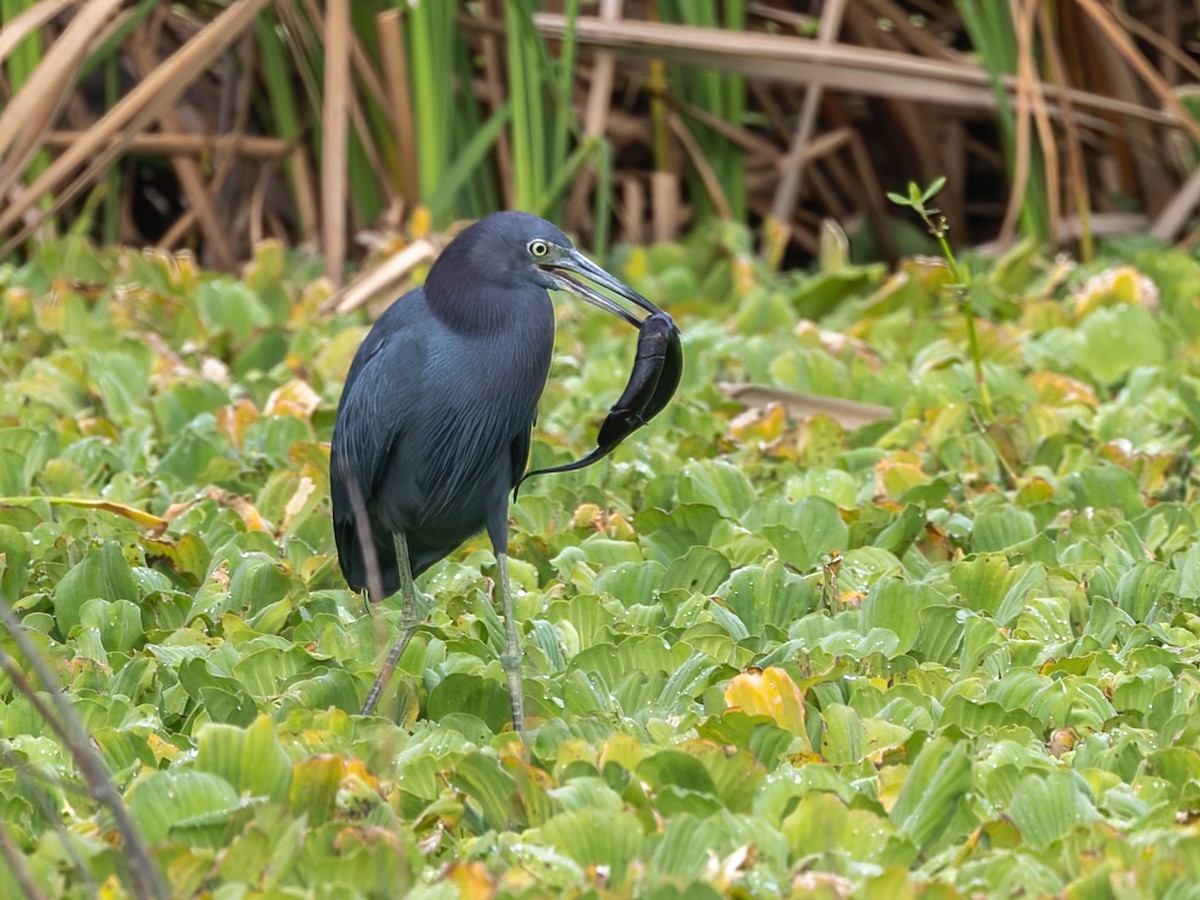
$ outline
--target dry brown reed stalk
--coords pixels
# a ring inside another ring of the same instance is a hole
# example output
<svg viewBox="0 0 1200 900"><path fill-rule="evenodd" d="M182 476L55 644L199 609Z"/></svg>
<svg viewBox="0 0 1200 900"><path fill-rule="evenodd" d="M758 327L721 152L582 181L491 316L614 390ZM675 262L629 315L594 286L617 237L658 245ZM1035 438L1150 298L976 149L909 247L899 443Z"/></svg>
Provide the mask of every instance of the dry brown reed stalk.
<svg viewBox="0 0 1200 900"><path fill-rule="evenodd" d="M16 193L0 212L0 234L10 231L45 197L54 195L50 216L58 213L103 174L129 138L140 132L164 110L170 108L192 81L214 61L249 26L269 0L235 0L229 6L173 55L158 66L88 130L83 138L63 152L33 183ZM0 248L0 257L7 256L31 233L42 217L36 215L32 221L26 222Z"/></svg>
<svg viewBox="0 0 1200 900"><path fill-rule="evenodd" d="M50 49L39 68L46 75L29 79L6 106L0 120L0 196L6 196L40 147L55 118L71 95L70 89L97 34L116 13L120 4L119 0L100 0L84 7Z"/></svg>
<svg viewBox="0 0 1200 900"><path fill-rule="evenodd" d="M498 34L486 32L480 36L483 65L483 92L489 113L495 115L507 100L507 87L503 73L503 48ZM513 202L513 170L511 142L507 133L502 133L496 141L495 154L500 186L506 207L511 207ZM500 22L504 21L504 13L500 0L485 0L483 9L486 17L491 21Z"/></svg>
<svg viewBox="0 0 1200 900"><path fill-rule="evenodd" d="M1057 150L1055 136L1050 128L1044 97L1038 77L1032 47L1033 5L1027 0L1008 0L1017 42L1017 88L1015 100L1015 115L1014 165L1008 203L998 240L1004 244L1013 240L1031 175L1031 160L1034 150L1030 127L1036 125L1038 136L1037 149L1044 155L1047 183L1044 187L1048 202L1050 234L1057 233L1059 217L1057 182Z"/></svg>
<svg viewBox="0 0 1200 900"><path fill-rule="evenodd" d="M822 96L822 88L818 85L809 85L806 89L802 107L789 147L786 161L771 209L763 241L763 254L772 268L778 268L782 260L788 230L799 194L804 167L805 150L811 138ZM823 9L817 40L824 44L834 43L840 30L846 4L845 0L831 0Z"/></svg>
<svg viewBox="0 0 1200 900"><path fill-rule="evenodd" d="M839 44L824 46L813 40L769 34L734 33L659 23L581 19L577 27L577 39L582 45L613 50L619 55L641 58L660 58L683 65L796 84L819 84L828 89L871 96L904 98L937 105L962 106L986 112L995 108L986 73L970 63L914 58L900 53ZM1170 113L1074 88L1070 97L1080 108L1125 115L1157 125L1183 128L1177 111ZM540 12L533 19L545 37L561 38L568 25L561 15ZM1008 90L1015 92L1017 80L1008 77L1002 81Z"/></svg>
<svg viewBox="0 0 1200 900"><path fill-rule="evenodd" d="M76 5L74 0L44 0L25 9L0 30L0 62L6 60L16 48L30 35L45 27L67 9Z"/></svg>
<svg viewBox="0 0 1200 900"><path fill-rule="evenodd" d="M583 134L585 139L600 139L605 135L612 99L616 62L611 52L599 51L595 56L590 75L591 81L586 98L583 119ZM572 186L567 208L569 215L577 220L588 216L588 196L595 183L595 170L589 164ZM601 0L598 14L601 19L614 20L621 18L623 11L623 0Z"/></svg>
<svg viewBox="0 0 1200 900"><path fill-rule="evenodd" d="M394 9L380 14L376 19L381 53L381 59L388 91L388 105L391 109L394 122L397 156L404 164L400 165L400 197L411 209L420 203L420 191L418 178L417 147L411 89L408 74L408 64L401 23L402 13Z"/></svg>
<svg viewBox="0 0 1200 900"><path fill-rule="evenodd" d="M213 197L204 179L197 161L189 156L172 156L171 160L190 206L205 238L207 248L215 264L221 269L231 269L234 263L233 254L217 212ZM139 74L144 78L155 68L158 62L154 55L153 47L143 29L145 39L130 41L130 52ZM159 113L159 122L165 132L173 134L181 133L186 130L178 113L174 109L166 108Z"/></svg>
<svg viewBox="0 0 1200 900"><path fill-rule="evenodd" d="M556 12L534 12L532 23L550 60L573 32L577 50L569 77L545 77L546 110L554 109L564 88L573 107L571 139L605 151L573 163L559 223L586 239L613 219L625 240L674 239L706 205L721 217L743 207L776 264L813 250L822 218L866 222L879 252L890 259L893 230L881 191L946 174L951 182L938 200L963 240L1013 236L1024 190L1044 192L1050 234L1068 233L1065 218L1080 222L1086 257L1091 213L1111 210L1113 196L1133 197L1163 235L1183 232L1197 204L1190 168L1167 156L1168 135L1200 141L1200 127L1179 99L1179 81L1200 78L1200 61L1178 37L1200 24L1200 9L1163 3L1156 16L1137 20L1101 0L1065 0L1054 8L1029 0L1005 3L1016 37L1016 70L999 78L1016 115L1011 171L997 134L997 102L986 71L966 52L959 5L928 0L872 0L814 5L818 19L781 0L745 3L745 29L704 28L651 20L656 6L605 0L572 23ZM364 15L347 0L235 0L227 5L162 4L135 28L139 7L98 0L86 4L40 0L0 28L0 62L35 32L45 49L36 75L15 91L0 77L0 255L16 250L47 218L72 216L79 198L115 169L147 156L173 168L182 213L148 241L199 244L209 262L232 269L264 235L320 244L332 279L340 283L359 229L388 232L434 198L421 196L420 105L409 8L380 2ZM460 8L443 81L454 81L456 148L510 100L506 27L519 27L500 0ZM444 220L487 212L486 203L513 204L514 123L511 119L476 147ZM256 42L267 33L279 46L275 86L293 94L296 116L286 129L253 99L267 75ZM731 115L705 105L687 88L714 72L744 79L744 97ZM118 100L97 100L98 69L87 88L81 79L102 53L112 74L142 76ZM712 155L710 138L736 155L745 183L723 183L728 167ZM439 159L431 184L444 181L456 160ZM609 189L611 204L593 202ZM1039 152L1045 169L1029 167Z"/></svg>
<svg viewBox="0 0 1200 900"><path fill-rule="evenodd" d="M1180 126L1188 131L1196 142L1200 142L1200 124L1184 106L1170 86L1154 68L1146 57L1138 50L1129 36L1120 26L1111 12L1094 0L1077 0L1080 7L1088 15L1125 61L1138 75L1160 100L1175 116Z"/></svg>
<svg viewBox="0 0 1200 900"><path fill-rule="evenodd" d="M1064 114L1062 118L1067 154L1067 178L1080 228L1080 252L1084 262L1090 262L1093 256L1093 245L1091 225L1091 209L1081 137L1067 89L1065 66L1054 33L1047 7L1042 4L1038 10L1038 30L1042 45L1045 49L1048 69L1057 90L1057 95Z"/></svg>
<svg viewBox="0 0 1200 900"><path fill-rule="evenodd" d="M325 53L322 128L323 138L321 180L322 220L322 242L325 255L326 275L337 286L341 285L344 272L346 241L345 216L350 100L350 17L349 0L328 0L324 25Z"/></svg>

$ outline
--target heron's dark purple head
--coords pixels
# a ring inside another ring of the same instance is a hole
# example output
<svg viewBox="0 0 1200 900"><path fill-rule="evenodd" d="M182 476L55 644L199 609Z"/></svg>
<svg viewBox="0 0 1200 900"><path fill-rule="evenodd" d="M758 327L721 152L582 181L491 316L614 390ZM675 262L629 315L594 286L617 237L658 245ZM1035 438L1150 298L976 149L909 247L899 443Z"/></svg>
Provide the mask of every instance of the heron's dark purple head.
<svg viewBox="0 0 1200 900"><path fill-rule="evenodd" d="M466 298L486 299L489 286L497 292L537 289L567 291L637 326L640 321L624 308L574 276L581 276L653 314L659 311L652 303L582 255L564 233L550 222L528 213L505 211L487 216L461 232L444 250L431 270L425 284L426 296L435 308L462 307ZM457 309L455 319L468 311Z"/></svg>
<svg viewBox="0 0 1200 900"><path fill-rule="evenodd" d="M427 292L469 289L476 291L488 287L518 289L536 286L551 288L548 279L536 265L539 259L535 251L544 255L553 247L570 253L575 250L569 238L553 224L528 213L505 211L480 219L459 233L443 251L429 273L426 283Z"/></svg>

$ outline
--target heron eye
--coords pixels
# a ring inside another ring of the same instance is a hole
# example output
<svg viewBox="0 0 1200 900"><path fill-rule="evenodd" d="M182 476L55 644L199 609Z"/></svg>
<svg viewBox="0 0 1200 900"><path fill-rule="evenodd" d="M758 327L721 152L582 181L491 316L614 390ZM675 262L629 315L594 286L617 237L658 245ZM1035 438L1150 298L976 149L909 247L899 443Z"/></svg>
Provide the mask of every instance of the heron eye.
<svg viewBox="0 0 1200 900"><path fill-rule="evenodd" d="M549 245L544 241L539 239L531 241L528 245L528 250L534 257L539 258L544 257L549 251Z"/></svg>

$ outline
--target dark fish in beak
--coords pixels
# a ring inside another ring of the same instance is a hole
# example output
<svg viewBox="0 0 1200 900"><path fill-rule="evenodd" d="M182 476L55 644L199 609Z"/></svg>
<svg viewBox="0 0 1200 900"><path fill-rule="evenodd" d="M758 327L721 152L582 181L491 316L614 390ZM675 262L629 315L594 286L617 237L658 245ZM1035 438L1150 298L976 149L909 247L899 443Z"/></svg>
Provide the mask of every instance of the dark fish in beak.
<svg viewBox="0 0 1200 900"><path fill-rule="evenodd" d="M682 374L683 356L679 330L669 315L657 310L640 323L637 351L632 372L624 391L600 427L596 449L580 459L562 465L532 471L525 474L514 488L514 498L525 480L536 475L574 471L584 468L604 458L635 430L648 422L665 407L677 389Z"/></svg>

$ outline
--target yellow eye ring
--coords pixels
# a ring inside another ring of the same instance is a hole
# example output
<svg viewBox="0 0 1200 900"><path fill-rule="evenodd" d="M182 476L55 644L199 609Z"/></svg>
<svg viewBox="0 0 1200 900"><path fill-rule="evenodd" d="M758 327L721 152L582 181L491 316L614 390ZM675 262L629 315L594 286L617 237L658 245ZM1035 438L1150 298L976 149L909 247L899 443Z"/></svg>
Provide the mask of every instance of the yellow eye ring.
<svg viewBox="0 0 1200 900"><path fill-rule="evenodd" d="M549 247L546 241L537 239L532 241L528 245L528 251L535 257L540 258L545 256L549 251Z"/></svg>

